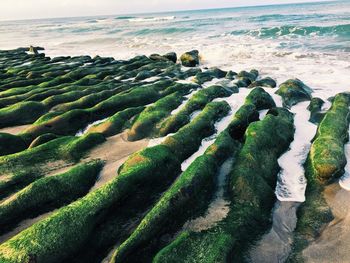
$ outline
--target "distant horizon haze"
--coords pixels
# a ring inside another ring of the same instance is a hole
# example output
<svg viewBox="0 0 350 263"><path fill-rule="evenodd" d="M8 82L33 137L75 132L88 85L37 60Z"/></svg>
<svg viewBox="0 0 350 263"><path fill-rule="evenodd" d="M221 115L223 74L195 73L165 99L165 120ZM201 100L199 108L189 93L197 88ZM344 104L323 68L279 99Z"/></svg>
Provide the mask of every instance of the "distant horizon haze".
<svg viewBox="0 0 350 263"><path fill-rule="evenodd" d="M332 0L288 0L284 1L276 0L238 0L234 1L222 0L204 0L200 2L197 0L185 0L181 2L174 0L153 0L146 2L138 0L130 0L125 3L124 1L104 0L77 0L73 1L61 0L53 0L49 1L41 0L3 0L2 7L0 10L0 21L36 19L74 17L89 16L112 15L141 14L195 10L207 9L230 8L255 6L272 5L302 3L325 2L332 2Z"/></svg>

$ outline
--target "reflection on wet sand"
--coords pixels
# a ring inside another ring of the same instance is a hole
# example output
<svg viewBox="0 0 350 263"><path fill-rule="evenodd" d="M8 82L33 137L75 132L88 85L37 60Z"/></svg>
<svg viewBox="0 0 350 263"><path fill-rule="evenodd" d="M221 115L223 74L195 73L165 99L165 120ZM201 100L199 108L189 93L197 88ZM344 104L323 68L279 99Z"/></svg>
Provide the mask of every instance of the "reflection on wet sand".
<svg viewBox="0 0 350 263"><path fill-rule="evenodd" d="M297 209L301 203L299 202L285 202L277 201L273 213L273 222L271 230L262 237L262 238L250 252L249 257L251 262L266 263L285 262L291 250L292 239L293 237L293 232L296 226L297 220L297 214L296 216Z"/></svg>
<svg viewBox="0 0 350 263"><path fill-rule="evenodd" d="M344 263L350 261L350 252L349 248L350 240L350 192L340 187L338 183L333 183L333 184L326 186L324 193L325 200L331 209L334 218L330 223L325 226L317 239L311 243L309 245L302 253L305 262L317 262L324 263L335 262Z"/></svg>

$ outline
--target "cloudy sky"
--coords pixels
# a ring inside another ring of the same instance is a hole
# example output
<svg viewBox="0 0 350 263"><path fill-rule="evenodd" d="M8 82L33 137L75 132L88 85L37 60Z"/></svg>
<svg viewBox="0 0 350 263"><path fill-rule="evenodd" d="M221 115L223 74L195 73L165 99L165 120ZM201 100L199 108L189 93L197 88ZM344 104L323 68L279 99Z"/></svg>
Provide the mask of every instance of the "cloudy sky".
<svg viewBox="0 0 350 263"><path fill-rule="evenodd" d="M140 13L179 10L200 9L254 5L277 4L295 2L315 2L320 0L1 0L0 16L0 20L7 20L54 17L88 16L93 15L107 15Z"/></svg>

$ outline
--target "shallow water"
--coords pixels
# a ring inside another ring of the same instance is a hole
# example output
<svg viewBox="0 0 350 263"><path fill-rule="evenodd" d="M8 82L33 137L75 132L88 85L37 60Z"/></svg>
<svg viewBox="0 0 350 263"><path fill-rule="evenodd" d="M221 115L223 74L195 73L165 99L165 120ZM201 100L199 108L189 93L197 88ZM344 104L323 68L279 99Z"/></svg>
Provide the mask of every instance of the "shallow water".
<svg viewBox="0 0 350 263"><path fill-rule="evenodd" d="M276 263L285 262L290 252L293 239L293 232L296 226L297 220L296 212L298 207L302 203L294 202L283 202L277 201L272 216L273 221L271 230L263 236L261 240L253 247L248 256L251 262L258 263Z"/></svg>
<svg viewBox="0 0 350 263"><path fill-rule="evenodd" d="M316 125L308 121L310 113L307 109L309 102L301 102L291 108L291 110L294 114L294 122L295 130L294 139L290 146L289 150L280 157L278 161L281 170L278 176L278 180L276 190L276 196L281 201L292 201L301 202L305 201L306 179L304 175L304 169L303 165L309 152L311 145L311 141L316 133L317 127Z"/></svg>

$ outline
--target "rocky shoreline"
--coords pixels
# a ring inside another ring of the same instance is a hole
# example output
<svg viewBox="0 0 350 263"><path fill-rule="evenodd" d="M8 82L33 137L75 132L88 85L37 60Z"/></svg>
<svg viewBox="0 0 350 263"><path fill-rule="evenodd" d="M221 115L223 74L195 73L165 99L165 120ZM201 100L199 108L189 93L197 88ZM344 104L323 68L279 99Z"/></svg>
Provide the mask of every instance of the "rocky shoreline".
<svg viewBox="0 0 350 263"><path fill-rule="evenodd" d="M296 230L288 228L289 255L283 254L283 259L269 262L325 262L315 244L336 219L343 220L347 214L337 212L338 207L334 196L345 190L336 187L338 178L343 175L346 162L344 144L348 141L350 114L350 93L340 93L329 99L332 108L324 111L322 99L312 96L312 89L298 79L290 79L278 85L271 77L259 76L258 70L236 72L200 66L201 56L197 50L186 52L179 57L173 52L162 55L138 56L125 61L107 57L46 57L43 48L32 47L0 51L0 236L6 236L0 247L0 262L102 262L108 256L108 262L249 262L254 250L254 262L264 262L264 251L253 249L272 226L272 213L277 200L275 193L277 182L281 184L279 158L290 149L297 128L291 108L299 103L311 101L308 108L309 121L318 127L304 166L307 183L304 203L292 206L297 212ZM186 223L206 216L218 189L217 184L221 184L221 197L225 202L225 215L200 230L183 228ZM19 232L9 236L20 224L41 215L45 215ZM221 169L230 160L224 180L218 179ZM149 139L156 139L152 146L146 147ZM340 230L349 231L345 222Z"/></svg>

